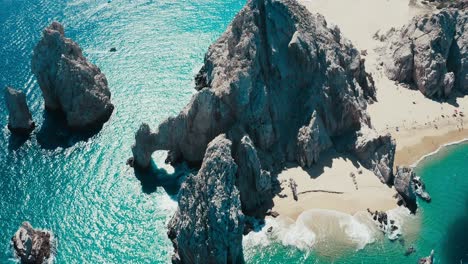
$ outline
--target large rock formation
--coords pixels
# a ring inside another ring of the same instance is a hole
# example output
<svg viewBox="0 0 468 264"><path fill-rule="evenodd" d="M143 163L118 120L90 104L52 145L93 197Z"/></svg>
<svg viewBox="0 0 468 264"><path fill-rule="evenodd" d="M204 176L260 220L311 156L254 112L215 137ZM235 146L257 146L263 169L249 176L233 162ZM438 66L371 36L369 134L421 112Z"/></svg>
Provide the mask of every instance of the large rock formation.
<svg viewBox="0 0 468 264"><path fill-rule="evenodd" d="M388 32L388 40L387 58L384 62L386 75L391 79L399 82L413 84L427 97L447 97L456 89L464 94L468 93L468 36L465 32L465 28L468 23L467 9L444 9L436 14L416 16L409 24L398 30Z"/></svg>
<svg viewBox="0 0 468 264"><path fill-rule="evenodd" d="M29 134L35 127L35 123L33 122L31 114L26 102L26 97L23 92L14 89L10 87L6 87L5 90L4 95L8 112L9 112L8 125L9 130L14 133Z"/></svg>
<svg viewBox="0 0 468 264"><path fill-rule="evenodd" d="M173 242L177 253L175 259L187 263L236 263L241 260L239 252L242 226L240 207L244 215L258 217L264 216L277 186L276 173L283 168L286 161L297 162L306 167L317 161L322 151L335 146L335 142L351 142L351 151L361 153L362 161L386 181L392 175L394 145L389 137L361 139L362 143L356 144L358 130L372 126L366 111L367 103L375 100L375 90L358 51L341 34L337 27L329 28L323 16L311 13L295 0L250 0L234 19L226 31L207 51L204 65L195 78L197 92L186 107L175 117L171 117L161 123L153 133L145 123L141 126L136 135L136 142L132 149L135 165L145 168L150 165L152 153L157 150L169 150L167 162L183 160L193 164L199 164L203 161L201 169L197 176L191 176L182 188L179 199L179 209L171 223L169 235ZM212 219L216 214L220 214L216 223ZM233 161L229 150L232 143ZM234 160L239 169L233 168ZM221 157L214 158L214 153Z"/></svg>
<svg viewBox="0 0 468 264"><path fill-rule="evenodd" d="M23 222L22 226L18 230L12 238L12 242L14 250L16 255L22 263L33 264L39 264L48 263L51 257L55 250L53 241L51 233L47 231L43 231L39 230L33 228L29 222Z"/></svg>
<svg viewBox="0 0 468 264"><path fill-rule="evenodd" d="M72 40L65 37L63 26L57 22L53 22L50 26L44 29L42 38L34 49L32 60L32 70L36 77L44 98L46 109L63 111L69 126L78 129L85 129L99 125L107 121L112 113L114 106L110 103L111 94L108 88L107 79L97 66L91 63L83 56L81 48Z"/></svg>
<svg viewBox="0 0 468 264"><path fill-rule="evenodd" d="M179 194L179 208L169 224L169 230L168 234L174 245L175 251L173 258L173 263L243 263L242 238L244 227L244 217L242 213L239 192L235 184L237 167L231 154L232 143L223 135L219 135L209 144L200 170L197 175L190 175L183 184Z"/></svg>
<svg viewBox="0 0 468 264"><path fill-rule="evenodd" d="M310 126L312 117L316 120L322 120L321 139L327 134L330 138L341 136L360 129L362 124L369 125L369 119L365 111L367 102L375 96L375 90L368 80L360 54L349 41L343 38L338 28L328 28L325 20L321 15L313 14L293 0L251 0L240 12L223 35L210 47L205 59L205 64L196 78L196 87L199 91L177 117L172 117L163 122L154 133L144 129L146 136L145 145L141 145L138 139L133 149L136 163L143 167L149 166L151 153L156 150L170 150L172 159L181 159L196 163L202 160L208 142L221 133L227 133L235 126L249 135L259 154L264 169L269 170L287 160L296 161L306 154L311 162L317 158L318 150L309 150L302 136L308 133L299 133L299 128Z"/></svg>

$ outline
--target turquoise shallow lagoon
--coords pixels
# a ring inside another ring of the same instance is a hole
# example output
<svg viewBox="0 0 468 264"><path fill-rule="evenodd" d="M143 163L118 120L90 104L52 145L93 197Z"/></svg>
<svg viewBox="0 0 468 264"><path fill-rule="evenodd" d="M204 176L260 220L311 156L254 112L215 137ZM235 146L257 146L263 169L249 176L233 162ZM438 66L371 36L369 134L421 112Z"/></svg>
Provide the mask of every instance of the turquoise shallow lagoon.
<svg viewBox="0 0 468 264"><path fill-rule="evenodd" d="M0 0L0 88L10 85L25 92L38 127L29 140L12 137L6 127L7 119L4 101L0 101L0 263L14 263L10 246L10 238L24 220L30 221L33 226L52 229L58 239L57 263L168 263L173 248L167 237L165 224L176 208L174 198L176 186L164 185L165 177L176 177L159 170L158 179L142 185L132 170L124 164L129 156L134 133L142 121L147 122L154 126L170 115L176 114L188 101L193 93L193 76L201 66L206 49L225 29L227 25L244 4L245 0L160 0L106 1L87 0L65 1L41 0ZM250 263L415 263L418 257L429 254L431 249L436 249L436 263L468 263L468 143L447 148L418 165L417 172L425 181L434 201L430 205L420 201L421 208L418 214L419 233L406 239L406 245L381 239L359 251L347 250L338 254L325 254L309 253L275 243L266 247L251 247L246 249L246 259ZM66 29L66 34L80 44L86 56L106 74L112 94L112 100L116 108L111 118L97 134L89 135L71 133L52 116L44 114L41 94L30 69L31 52L42 31L53 19L62 22ZM412 244L416 247L417 253L409 257L402 256L406 247ZM154 157L157 164L163 164L164 153L156 153ZM115 47L118 52L110 53L110 47Z"/></svg>

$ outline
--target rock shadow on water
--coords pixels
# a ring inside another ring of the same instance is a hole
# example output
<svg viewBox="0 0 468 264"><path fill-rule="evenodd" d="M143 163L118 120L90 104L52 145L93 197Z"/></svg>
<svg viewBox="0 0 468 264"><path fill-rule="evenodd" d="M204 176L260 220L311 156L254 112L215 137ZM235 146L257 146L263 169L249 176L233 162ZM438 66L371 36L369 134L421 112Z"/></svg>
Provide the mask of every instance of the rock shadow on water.
<svg viewBox="0 0 468 264"><path fill-rule="evenodd" d="M45 110L43 116L44 120L42 125L37 135L37 140L40 146L44 149L53 150L59 148L67 148L71 147L77 143L81 141L85 141L99 133L102 128L102 124L97 126L91 127L87 130L76 130L69 127L66 122L66 117L62 112Z"/></svg>
<svg viewBox="0 0 468 264"><path fill-rule="evenodd" d="M158 187L162 187L168 195L170 195L173 200L177 200L177 195L181 186L187 175L191 173L186 164L183 163L176 166L175 167L174 173L169 173L163 168L158 168L154 161L152 161L150 167L145 169L142 169L138 167L134 167L135 176L140 182L142 187L142 191L146 194L151 194L155 192Z"/></svg>
<svg viewBox="0 0 468 264"><path fill-rule="evenodd" d="M468 264L468 198L465 203L465 208L460 208L461 212L463 212L463 215L456 219L449 227L446 234L443 244L443 250L445 257L445 263L457 263Z"/></svg>
<svg viewBox="0 0 468 264"><path fill-rule="evenodd" d="M31 137L31 135L14 134L12 133L9 138L8 146L8 150L11 151L15 151L21 148L27 140L28 141Z"/></svg>

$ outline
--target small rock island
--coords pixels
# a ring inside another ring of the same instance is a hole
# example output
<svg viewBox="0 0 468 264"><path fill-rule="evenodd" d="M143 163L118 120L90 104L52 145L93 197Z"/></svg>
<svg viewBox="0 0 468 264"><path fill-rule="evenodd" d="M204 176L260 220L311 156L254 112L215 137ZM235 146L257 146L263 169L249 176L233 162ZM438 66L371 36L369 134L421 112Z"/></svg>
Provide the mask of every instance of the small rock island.
<svg viewBox="0 0 468 264"><path fill-rule="evenodd" d="M13 133L22 134L28 134L33 131L35 127L35 123L32 119L31 113L27 105L26 100L26 96L22 91L16 90L10 87L6 87L4 93L7 109L9 113L8 126L9 130Z"/></svg>
<svg viewBox="0 0 468 264"><path fill-rule="evenodd" d="M21 226L12 238L12 242L15 254L22 263L29 264L39 264L48 263L55 251L52 235L51 232L34 229L29 222L23 222Z"/></svg>
<svg viewBox="0 0 468 264"><path fill-rule="evenodd" d="M34 49L32 60L32 71L36 77L45 101L45 108L48 110L64 112L68 126L77 129L86 129L101 125L109 119L113 111L114 107L110 100L111 96L106 77L97 66L91 63L83 56L82 51L78 44L72 40L65 37L64 28L59 22L53 22L51 25L44 29L42 38Z"/></svg>

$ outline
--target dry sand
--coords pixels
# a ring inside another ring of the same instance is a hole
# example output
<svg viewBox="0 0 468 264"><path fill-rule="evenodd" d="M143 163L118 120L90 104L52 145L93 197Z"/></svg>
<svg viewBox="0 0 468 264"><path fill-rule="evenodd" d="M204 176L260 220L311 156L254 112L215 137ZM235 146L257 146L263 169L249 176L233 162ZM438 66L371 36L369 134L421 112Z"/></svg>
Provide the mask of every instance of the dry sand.
<svg viewBox="0 0 468 264"><path fill-rule="evenodd" d="M408 0L298 0L312 12L323 14L329 23L338 25L345 37L351 40L359 50L366 50L366 70L372 73L377 86L377 102L370 105L368 109L374 127L380 133L390 133L397 142L396 165L411 165L425 155L434 151L442 145L468 138L468 96L453 99L443 103L426 98L418 91L408 89L391 81L383 74L383 70L379 65L379 57L374 49L383 44L372 38L376 31L385 32L392 27L398 27L406 23L415 15L427 11L419 8L410 7ZM329 209L351 214L355 214L368 208L375 210L388 210L396 207L396 201L393 197L395 190L381 183L375 175L359 166L356 162L330 153L307 172L299 167L288 168L278 176L282 181L283 193L287 195L284 199L277 196L274 200L275 205L273 209L283 216L295 219L304 211L312 209ZM310 192L299 195L299 201L294 201L288 181L292 177L297 183L299 192L314 190L323 190L343 193ZM349 173L355 172L358 189L357 191ZM454 116L455 111L465 113L465 118L458 114ZM357 170L362 170L362 174L358 174Z"/></svg>

